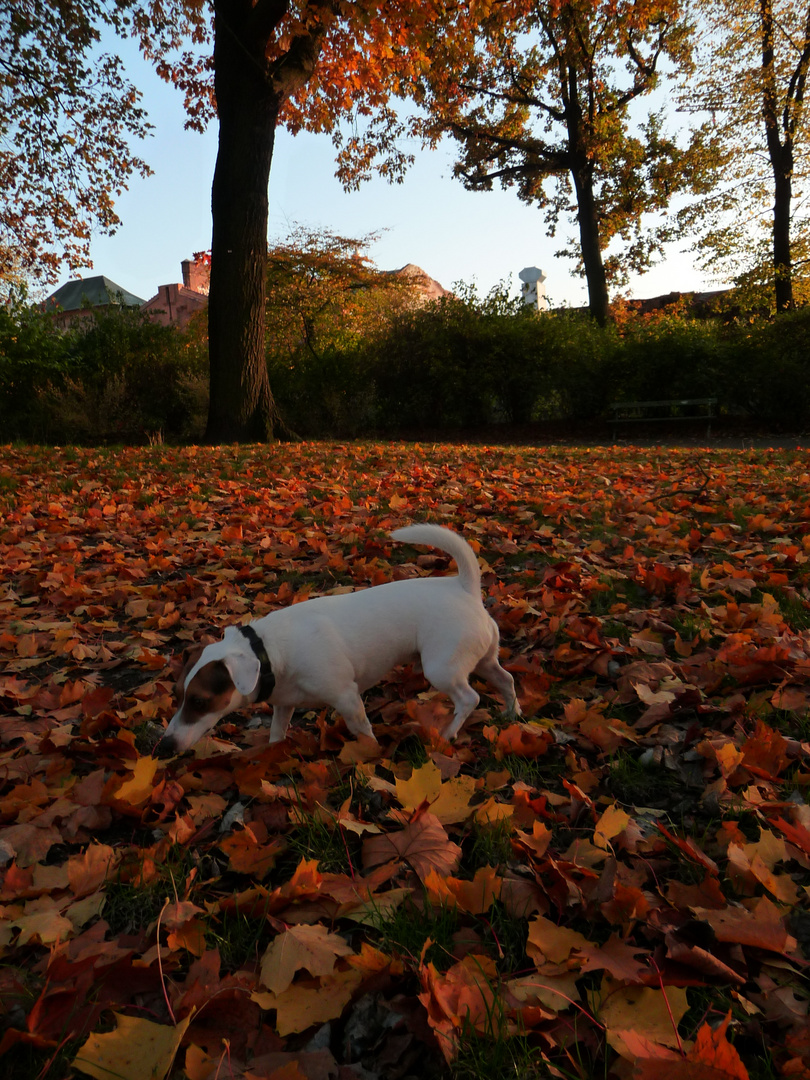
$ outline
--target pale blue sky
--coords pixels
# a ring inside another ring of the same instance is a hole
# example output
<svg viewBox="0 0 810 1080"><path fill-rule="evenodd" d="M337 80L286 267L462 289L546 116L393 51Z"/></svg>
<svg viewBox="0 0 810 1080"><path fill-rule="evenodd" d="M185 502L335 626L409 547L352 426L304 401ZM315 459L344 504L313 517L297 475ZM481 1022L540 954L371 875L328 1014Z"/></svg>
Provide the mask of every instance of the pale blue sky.
<svg viewBox="0 0 810 1080"><path fill-rule="evenodd" d="M520 202L513 191L468 192L452 176L452 144L433 152L417 150L417 161L399 186L377 179L348 194L334 177L333 147L328 136L291 135L278 131L270 181L270 238L282 238L294 222L354 237L386 229L369 253L380 269L392 269L414 262L448 289L457 281L474 282L482 294L504 279L515 295L519 290L518 271L533 264L547 273L546 292L552 304L585 304L585 282L571 273L571 263L553 256L560 243L545 236L541 212ZM94 236L91 251L94 266L81 275L104 274L120 286L148 300L160 285L181 280L180 261L211 246L210 188L216 153L216 124L203 135L185 131L181 93L161 82L146 64L127 49L129 78L142 90L155 134L137 148L155 172L148 180L135 179L116 205L123 224L114 236ZM713 287L692 265L691 257L674 249L663 264L631 282L630 294L639 297Z"/></svg>

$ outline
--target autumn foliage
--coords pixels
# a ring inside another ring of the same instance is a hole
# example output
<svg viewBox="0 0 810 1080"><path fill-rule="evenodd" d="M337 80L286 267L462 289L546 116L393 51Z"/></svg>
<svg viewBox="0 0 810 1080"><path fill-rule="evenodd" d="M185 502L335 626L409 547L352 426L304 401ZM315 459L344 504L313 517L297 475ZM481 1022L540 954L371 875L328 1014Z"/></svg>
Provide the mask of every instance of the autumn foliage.
<svg viewBox="0 0 810 1080"><path fill-rule="evenodd" d="M280 448L88 451L4 449L0 471L2 582L0 761L0 1076L250 1078L546 1076L736 1080L810 1076L807 988L810 864L808 677L810 669L810 469L804 452L521 449L482 447L303 444ZM396 671L366 698L380 746L353 739L326 709L298 717L286 742L270 747L262 723L233 716L186 757L158 761L149 751L170 713L178 652L227 625L321 593L451 569L445 556L392 543L389 530L424 516L461 530L479 552L486 603L501 629L504 661L517 681L526 721L503 721L487 698L453 745L442 740L449 705L411 667Z"/></svg>

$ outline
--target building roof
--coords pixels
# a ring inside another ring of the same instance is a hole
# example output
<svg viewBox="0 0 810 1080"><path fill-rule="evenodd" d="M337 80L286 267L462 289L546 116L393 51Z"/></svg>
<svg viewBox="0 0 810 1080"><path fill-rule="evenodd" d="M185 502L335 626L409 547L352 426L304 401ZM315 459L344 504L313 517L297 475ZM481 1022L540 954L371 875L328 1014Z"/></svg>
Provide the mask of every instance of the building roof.
<svg viewBox="0 0 810 1080"><path fill-rule="evenodd" d="M141 306L145 301L126 290L105 276L96 276L68 281L47 298L45 302L45 308L58 307L65 311L70 311L121 303L125 306Z"/></svg>

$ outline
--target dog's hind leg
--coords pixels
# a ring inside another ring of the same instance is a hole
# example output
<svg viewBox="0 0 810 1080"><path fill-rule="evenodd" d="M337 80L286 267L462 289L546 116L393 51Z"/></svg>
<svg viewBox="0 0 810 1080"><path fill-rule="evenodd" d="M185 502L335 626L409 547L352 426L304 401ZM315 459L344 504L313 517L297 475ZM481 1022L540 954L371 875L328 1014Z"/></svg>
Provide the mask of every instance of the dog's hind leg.
<svg viewBox="0 0 810 1080"><path fill-rule="evenodd" d="M344 689L341 694L330 702L335 709L344 719L350 732L356 737L363 735L376 741L376 737L366 714L363 702L356 684Z"/></svg>
<svg viewBox="0 0 810 1080"><path fill-rule="evenodd" d="M522 714L515 690L514 681L510 673L501 666L495 653L487 654L476 666L474 671L488 682L502 695L505 705L503 710L504 714L520 717Z"/></svg>
<svg viewBox="0 0 810 1080"><path fill-rule="evenodd" d="M441 662L432 662L422 658L423 674L436 689L448 695L453 702L455 708L453 720L443 734L448 741L454 739L469 716L479 703L479 696L469 683L466 675L459 672L448 672L447 666Z"/></svg>
<svg viewBox="0 0 810 1080"><path fill-rule="evenodd" d="M479 696L465 679L451 686L437 687L447 693L453 701L455 708L453 720L445 731L444 736L448 741L452 741L456 736L469 716L477 706L480 700Z"/></svg>

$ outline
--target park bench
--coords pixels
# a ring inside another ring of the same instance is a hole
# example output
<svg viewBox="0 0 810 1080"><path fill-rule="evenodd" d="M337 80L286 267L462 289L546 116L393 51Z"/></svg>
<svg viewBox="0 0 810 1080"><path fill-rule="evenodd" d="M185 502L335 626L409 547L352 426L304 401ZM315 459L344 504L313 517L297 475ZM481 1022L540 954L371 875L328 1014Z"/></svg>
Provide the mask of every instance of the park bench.
<svg viewBox="0 0 810 1080"><path fill-rule="evenodd" d="M706 423L706 436L711 434L711 421L716 414L717 398L683 398L648 401L634 401L614 402L609 407L611 414L610 423L615 437L617 426L624 423L644 423L686 421L702 421Z"/></svg>

